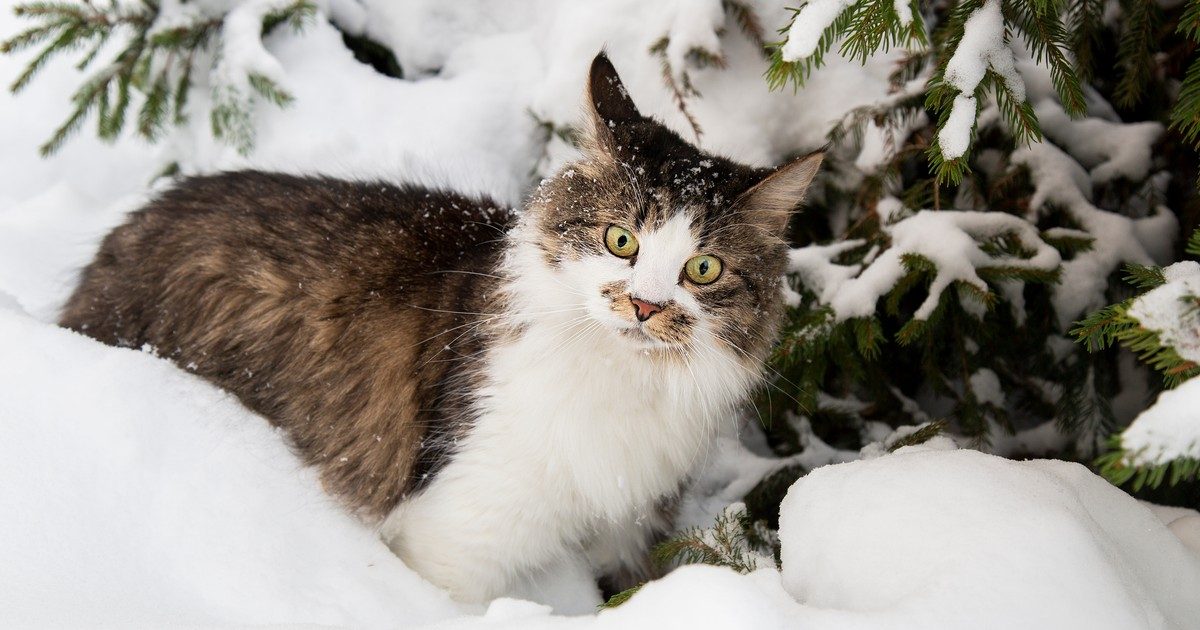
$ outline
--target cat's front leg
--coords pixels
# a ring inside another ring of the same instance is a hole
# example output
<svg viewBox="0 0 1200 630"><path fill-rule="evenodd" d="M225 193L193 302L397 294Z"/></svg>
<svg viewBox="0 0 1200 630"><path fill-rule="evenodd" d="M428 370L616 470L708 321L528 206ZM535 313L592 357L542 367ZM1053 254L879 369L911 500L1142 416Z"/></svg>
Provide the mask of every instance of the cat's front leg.
<svg viewBox="0 0 1200 630"><path fill-rule="evenodd" d="M655 565L650 556L650 550L665 538L673 517L673 502L663 501L643 509L637 516L618 522L603 520L596 525L592 534L584 543L584 552L603 589L610 594L622 591L661 576L662 568Z"/></svg>
<svg viewBox="0 0 1200 630"><path fill-rule="evenodd" d="M454 599L466 602L483 602L508 594L519 580L570 553L562 527L562 519L551 502L530 492L514 492L514 488L495 476L457 475L458 470L449 470L426 490L398 506L385 520L380 533L384 541L409 567L434 584L449 591Z"/></svg>

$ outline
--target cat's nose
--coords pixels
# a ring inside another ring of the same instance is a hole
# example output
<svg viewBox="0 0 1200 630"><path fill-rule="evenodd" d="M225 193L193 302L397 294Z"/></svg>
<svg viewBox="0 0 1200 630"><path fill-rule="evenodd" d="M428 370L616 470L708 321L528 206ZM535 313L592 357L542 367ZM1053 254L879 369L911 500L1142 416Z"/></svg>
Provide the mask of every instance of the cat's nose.
<svg viewBox="0 0 1200 630"><path fill-rule="evenodd" d="M638 320L643 322L647 320L656 313L662 311L662 306L636 298L629 297L636 310L636 316Z"/></svg>

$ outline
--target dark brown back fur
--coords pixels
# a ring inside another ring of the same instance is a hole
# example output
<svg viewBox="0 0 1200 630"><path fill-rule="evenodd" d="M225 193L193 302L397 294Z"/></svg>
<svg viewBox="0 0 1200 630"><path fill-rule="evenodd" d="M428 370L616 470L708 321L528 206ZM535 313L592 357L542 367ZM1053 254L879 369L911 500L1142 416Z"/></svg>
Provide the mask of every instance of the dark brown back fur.
<svg viewBox="0 0 1200 630"><path fill-rule="evenodd" d="M495 312L496 279L492 274L512 213L493 202L419 188L290 176L249 171L188 179L155 200L107 237L64 310L60 323L106 343L137 348L149 343L155 351L237 395L249 407L287 431L306 463L319 464L325 486L365 516L382 516L436 468L446 446L468 421L461 380L472 378L466 358L483 350L479 314Z"/></svg>

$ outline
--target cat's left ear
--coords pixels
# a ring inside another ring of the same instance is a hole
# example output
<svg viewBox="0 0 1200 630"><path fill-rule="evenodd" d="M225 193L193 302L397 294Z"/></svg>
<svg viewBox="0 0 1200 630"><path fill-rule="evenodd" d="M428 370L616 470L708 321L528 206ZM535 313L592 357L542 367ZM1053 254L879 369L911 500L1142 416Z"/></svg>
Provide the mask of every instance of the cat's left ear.
<svg viewBox="0 0 1200 630"><path fill-rule="evenodd" d="M756 225L771 233L782 236L786 229L791 215L804 199L807 191L823 160L824 151L817 151L793 160L777 169L741 195L735 205L741 209L752 224Z"/></svg>
<svg viewBox="0 0 1200 630"><path fill-rule="evenodd" d="M633 102L610 60L605 53L601 51L593 60L589 75L587 95L587 108L592 128L592 135L601 148L615 154L616 141L614 132L620 126L640 121L644 119Z"/></svg>

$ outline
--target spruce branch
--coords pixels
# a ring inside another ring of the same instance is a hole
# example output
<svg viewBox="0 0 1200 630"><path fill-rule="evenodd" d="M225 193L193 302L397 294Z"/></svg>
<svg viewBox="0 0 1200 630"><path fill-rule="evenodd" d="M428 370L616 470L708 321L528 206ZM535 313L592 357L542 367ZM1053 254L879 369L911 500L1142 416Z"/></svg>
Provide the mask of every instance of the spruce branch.
<svg viewBox="0 0 1200 630"><path fill-rule="evenodd" d="M1096 352L1118 344L1135 353L1141 361L1162 374L1166 387L1173 387L1184 381L1200 374L1200 364L1181 357L1174 347L1163 343L1159 332L1145 328L1139 320L1130 313L1136 297L1104 308L1079 321L1069 333L1084 344L1089 352ZM1144 290L1153 290L1165 283L1161 268L1127 265L1126 270L1126 281ZM1197 308L1200 308L1200 300L1192 296Z"/></svg>
<svg viewBox="0 0 1200 630"><path fill-rule="evenodd" d="M703 132L698 122L688 106L687 99L691 97L699 97L700 93L696 90L686 69L678 69L674 68L667 53L670 42L669 38L663 36L650 47L649 52L660 59L661 74L664 84L671 93L676 106L691 128L698 141L702 136ZM694 49L689 52L689 56L699 61L701 66L711 65L724 68L725 60L719 56L700 49Z"/></svg>
<svg viewBox="0 0 1200 630"><path fill-rule="evenodd" d="M1078 72L1067 53L1071 48L1066 29L1060 16L1060 9L1054 1L1041 3L1009 0L1002 5L1006 19L1017 28L1037 63L1049 67L1053 85L1067 114L1072 117L1077 118L1084 115L1087 110Z"/></svg>
<svg viewBox="0 0 1200 630"><path fill-rule="evenodd" d="M790 82L796 90L803 85L813 70L823 65L825 57L836 42L840 41L839 54L863 63L873 54L899 46L920 49L927 45L928 40L923 21L919 19L916 1L912 0L906 16L901 16L893 0L858 0L849 4L823 31L814 49L801 57L795 58L785 49L794 23L802 15L804 7L790 8L792 20L778 32L786 38L767 45L770 50L770 64L764 76L772 89L779 89Z"/></svg>
<svg viewBox="0 0 1200 630"><path fill-rule="evenodd" d="M693 528L686 530L656 546L651 553L651 558L662 567L680 564L705 564L730 568L740 573L749 573L757 569L764 560L763 556L753 550L746 531L752 528L743 505L735 504L718 516L710 529Z"/></svg>
<svg viewBox="0 0 1200 630"><path fill-rule="evenodd" d="M1123 444L1119 436L1114 436L1109 443L1107 452L1097 458L1094 464L1105 478L1115 485L1119 486L1129 483L1135 493L1144 488L1159 488L1164 482L1172 486L1200 479L1200 459L1189 457L1180 457L1167 462L1152 464L1137 464L1139 453L1129 451Z"/></svg>
<svg viewBox="0 0 1200 630"><path fill-rule="evenodd" d="M1076 69L1081 80L1090 80L1095 70L1097 48L1100 44L1100 34L1103 27L1102 21L1105 4L1104 0L1070 0L1067 10L1066 30L1069 34L1069 44L1076 61Z"/></svg>
<svg viewBox="0 0 1200 630"><path fill-rule="evenodd" d="M188 93L192 86L198 52L208 51L223 35L224 15L204 17L188 23L158 30L154 28L162 7L156 0L145 0L138 4L75 2L27 2L14 7L14 15L37 23L0 44L0 53L13 53L36 46L43 46L11 84L10 91L18 94L58 55L82 48L86 51L75 66L81 70L88 70L115 38L123 43L119 53L87 78L71 97L72 111L39 150L44 157L57 151L93 113L97 118L97 135L103 140L114 141L125 128L131 102L139 95L141 103L137 113L135 132L150 141L158 140L170 124L182 124L186 119ZM295 0L270 10L263 18L263 33L285 23L298 30L316 13L312 0ZM249 111L232 112L229 107L247 109L254 104L247 98L218 104L214 116L222 132L217 137L235 137L240 150L248 150L248 136L233 133L239 122L248 125ZM278 106L286 106L293 99L273 81L252 72L245 80L256 95Z"/></svg>
<svg viewBox="0 0 1200 630"><path fill-rule="evenodd" d="M1118 64L1120 68L1120 78L1115 91L1115 100L1118 105L1124 107L1133 107L1139 103L1154 73L1157 63L1155 57L1159 27L1161 20L1161 11L1154 0L1120 0L1120 5L1124 16L1121 34L1118 44Z"/></svg>
<svg viewBox="0 0 1200 630"><path fill-rule="evenodd" d="M745 36L753 42L765 58L769 58L769 54L766 31L753 7L746 3L739 0L722 0L722 7L725 13L731 17Z"/></svg>
<svg viewBox="0 0 1200 630"><path fill-rule="evenodd" d="M922 425L914 431L894 441L887 446L887 452L893 452L904 447L923 444L945 432L948 426L948 422L944 420L936 420Z"/></svg>

